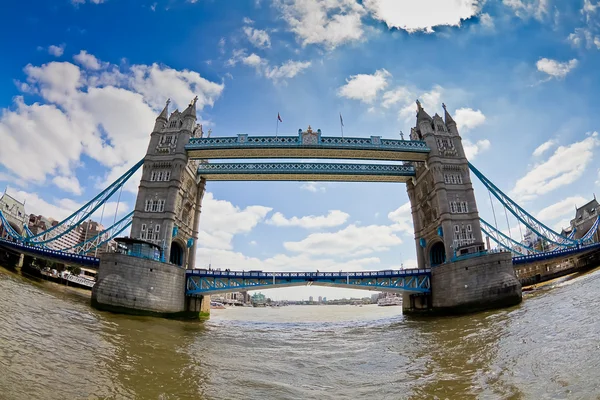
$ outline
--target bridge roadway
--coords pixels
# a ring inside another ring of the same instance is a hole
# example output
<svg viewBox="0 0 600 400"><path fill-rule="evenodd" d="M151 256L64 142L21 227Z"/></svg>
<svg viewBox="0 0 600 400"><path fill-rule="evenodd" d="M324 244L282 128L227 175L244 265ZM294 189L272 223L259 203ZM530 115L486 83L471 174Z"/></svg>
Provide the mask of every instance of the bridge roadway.
<svg viewBox="0 0 600 400"><path fill-rule="evenodd" d="M0 238L0 248L8 249L9 250L34 257L71 265L77 265L98 268L100 262L99 258L60 251L47 248L46 247L36 246L15 242Z"/></svg>
<svg viewBox="0 0 600 400"><path fill-rule="evenodd" d="M197 295L206 295L236 291L266 289L282 287L310 285L342 287L348 288L383 291L408 291L418 293L430 293L431 269L415 269L355 272L273 272L251 271L219 271L202 269L186 270L187 280L186 295L192 296Z"/></svg>

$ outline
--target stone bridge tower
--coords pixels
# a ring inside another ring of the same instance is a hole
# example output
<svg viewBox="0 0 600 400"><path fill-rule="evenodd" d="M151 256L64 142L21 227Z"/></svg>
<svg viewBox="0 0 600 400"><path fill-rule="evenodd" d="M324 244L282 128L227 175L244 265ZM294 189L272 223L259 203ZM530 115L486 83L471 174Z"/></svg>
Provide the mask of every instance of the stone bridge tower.
<svg viewBox="0 0 600 400"><path fill-rule="evenodd" d="M411 129L410 140L423 140L431 150L426 162L415 164L416 176L407 185L414 225L418 264L420 268L436 266L462 255L481 252L484 248L477 207L471 182L468 164L460 136L455 123L443 104L445 115L444 120L437 114L430 118L417 99L417 117L416 126Z"/></svg>
<svg viewBox="0 0 600 400"><path fill-rule="evenodd" d="M156 120L144 161L141 180L135 206L130 237L151 242L162 247L164 261L191 269L194 269L201 203L204 194L205 180L197 181L197 171L198 161L190 161L184 148L191 137L202 136L202 126L196 124L196 97L182 113L177 110L168 115L169 100Z"/></svg>

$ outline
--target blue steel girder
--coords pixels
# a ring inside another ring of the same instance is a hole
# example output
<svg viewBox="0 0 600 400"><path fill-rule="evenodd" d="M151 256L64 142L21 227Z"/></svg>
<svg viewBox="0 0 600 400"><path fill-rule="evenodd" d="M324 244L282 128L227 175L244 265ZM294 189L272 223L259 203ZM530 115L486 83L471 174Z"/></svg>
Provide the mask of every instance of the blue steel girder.
<svg viewBox="0 0 600 400"><path fill-rule="evenodd" d="M23 236L12 230L7 230L10 236L19 241L36 245L41 245L49 243L67 234L85 221L121 188L143 164L143 160L141 160L132 167L108 187L101 192L93 199L87 203L68 217L54 226L33 236ZM4 216L0 215L3 223L5 222Z"/></svg>
<svg viewBox="0 0 600 400"><path fill-rule="evenodd" d="M500 202L504 207L520 221L539 236L560 247L566 247L576 245L578 241L561 235L545 225L530 214L528 213L513 200L504 193L498 188L486 177L469 162L469 168L484 185Z"/></svg>
<svg viewBox="0 0 600 400"><path fill-rule="evenodd" d="M9 249L38 258L52 260L71 265L77 265L93 267L99 267L99 259L97 258L78 254L68 253L61 251L23 243L14 242L4 239L0 239L0 247Z"/></svg>
<svg viewBox="0 0 600 400"><path fill-rule="evenodd" d="M71 247L60 249L62 251L81 254L85 254L98 248L115 238L131 225L132 222L133 212L131 212L111 226L86 240Z"/></svg>
<svg viewBox="0 0 600 400"><path fill-rule="evenodd" d="M430 276L432 272L428 269L409 269L411 270L348 272L326 272L322 273L300 272L261 272L192 270L187 272L186 295L206 295L244 290L253 290L292 286L298 286L310 284L325 286L334 286L370 290L399 291L407 291L421 293L429 293L431 289Z"/></svg>
<svg viewBox="0 0 600 400"><path fill-rule="evenodd" d="M207 160L211 159L260 158L266 159L273 158L322 158L388 160L401 161L424 161L430 151L425 142L419 141L383 139L379 136L372 136L367 138L349 137L322 137L320 131L315 132L309 131L300 133L296 136L250 136L243 134L231 137L192 138L185 147L190 158Z"/></svg>
<svg viewBox="0 0 600 400"><path fill-rule="evenodd" d="M208 180L221 180L234 181L238 180L251 181L265 180L276 181L349 181L372 182L405 182L416 174L412 165L388 164L350 164L328 163L201 163L198 167L198 175Z"/></svg>
<svg viewBox="0 0 600 400"><path fill-rule="evenodd" d="M521 255L526 255L513 247L517 246L522 249L524 249L532 253L539 252L536 249L526 246L504 234L504 233L498 230L486 221L480 218L481 230L496 243L502 247L516 254Z"/></svg>

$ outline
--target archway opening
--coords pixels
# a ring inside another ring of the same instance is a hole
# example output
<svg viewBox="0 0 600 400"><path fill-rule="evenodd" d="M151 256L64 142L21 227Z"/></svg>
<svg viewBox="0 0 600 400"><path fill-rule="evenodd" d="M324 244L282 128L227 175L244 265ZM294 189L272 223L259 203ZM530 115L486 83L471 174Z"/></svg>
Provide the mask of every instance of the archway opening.
<svg viewBox="0 0 600 400"><path fill-rule="evenodd" d="M445 247L443 243L444 242L435 242L437 243L433 244L430 250L430 254L431 266L434 266L439 265L445 262L446 260Z"/></svg>
<svg viewBox="0 0 600 400"><path fill-rule="evenodd" d="M171 263L181 266L183 265L184 253L182 246L178 243L174 241L171 245L170 260Z"/></svg>

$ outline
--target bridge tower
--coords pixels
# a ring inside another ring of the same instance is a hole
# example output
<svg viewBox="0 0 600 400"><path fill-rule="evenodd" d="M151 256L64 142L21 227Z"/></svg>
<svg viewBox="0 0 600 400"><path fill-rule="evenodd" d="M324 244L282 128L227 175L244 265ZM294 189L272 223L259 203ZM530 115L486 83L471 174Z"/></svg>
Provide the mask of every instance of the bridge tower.
<svg viewBox="0 0 600 400"><path fill-rule="evenodd" d="M431 312L447 314L473 311L519 304L522 298L521 286L515 275L510 252L487 254L484 246L477 207L469 171L468 163L456 124L444 105L444 119L436 113L432 119L417 100L416 126L411 129L410 139L425 141L430 150L426 161L415 163L415 177L407 183L407 190L410 201L415 233L416 250L419 268L431 268L431 294L424 295L403 293L403 312Z"/></svg>
<svg viewBox="0 0 600 400"><path fill-rule="evenodd" d="M417 100L417 117L416 126L411 129L410 140L424 140L431 151L426 162L415 163L415 177L407 183L407 187L414 224L418 264L420 268L429 268L451 260L457 256L482 252L484 248L477 207L469 171L468 163L456 124L443 104L445 119L436 113L432 119Z"/></svg>
<svg viewBox="0 0 600 400"><path fill-rule="evenodd" d="M150 139L142 170L142 175L132 220L131 237L151 242L162 248L164 261L190 269L194 269L201 203L204 194L205 180L197 180L198 161L190 161L184 147L191 137L202 136L202 126L196 124L196 97L182 113L176 110L169 115L169 100L156 120Z"/></svg>

